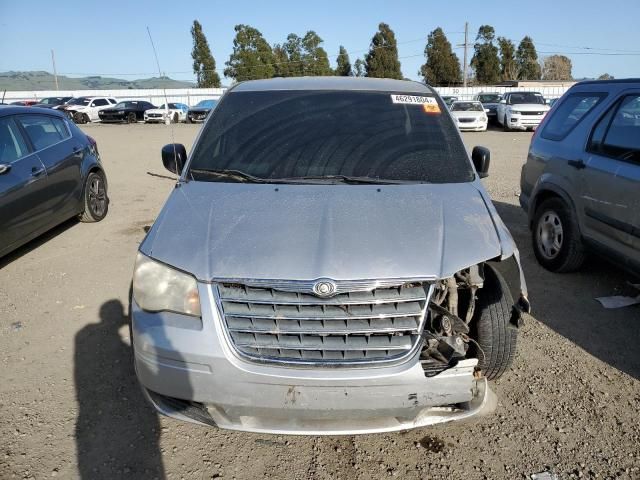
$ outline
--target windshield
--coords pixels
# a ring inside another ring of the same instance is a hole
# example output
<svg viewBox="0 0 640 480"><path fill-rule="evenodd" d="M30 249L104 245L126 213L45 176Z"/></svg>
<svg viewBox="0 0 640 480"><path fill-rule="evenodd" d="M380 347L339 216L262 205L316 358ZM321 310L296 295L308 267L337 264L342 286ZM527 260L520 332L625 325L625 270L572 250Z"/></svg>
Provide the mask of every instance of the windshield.
<svg viewBox="0 0 640 480"><path fill-rule="evenodd" d="M335 176L380 180L443 183L473 181L474 175L463 145L449 116L443 114L444 104L429 105L438 111L430 114L422 103L394 103L391 93L338 91L269 91L265 92L232 92L226 95L207 124L195 149L187 176L197 180L230 181L213 175L204 175L202 171L229 170L261 179L303 180L306 176L311 184Z"/></svg>
<svg viewBox="0 0 640 480"><path fill-rule="evenodd" d="M476 102L454 102L451 108L452 111L475 111L482 112L485 110L480 103Z"/></svg>
<svg viewBox="0 0 640 480"><path fill-rule="evenodd" d="M58 105L63 103L63 99L58 97L47 97L49 98L44 98L39 102L40 104L51 105Z"/></svg>
<svg viewBox="0 0 640 480"><path fill-rule="evenodd" d="M497 94L482 94L478 95L478 100L482 103L497 103L500 101L501 95Z"/></svg>
<svg viewBox="0 0 640 480"><path fill-rule="evenodd" d="M213 108L217 103L217 101L213 100L201 100L196 106L196 107Z"/></svg>
<svg viewBox="0 0 640 480"><path fill-rule="evenodd" d="M163 104L157 109L179 109L179 108L178 104L172 103L168 103L170 104Z"/></svg>
<svg viewBox="0 0 640 480"><path fill-rule="evenodd" d="M113 107L115 109L133 109L137 108L138 104L138 102L124 101L125 102L120 102Z"/></svg>
<svg viewBox="0 0 640 480"><path fill-rule="evenodd" d="M86 97L77 97L79 98L74 98L69 101L68 104L71 105L89 105L90 101L90 99Z"/></svg>
<svg viewBox="0 0 640 480"><path fill-rule="evenodd" d="M515 93L510 95L508 104L512 105L523 104L540 104L544 105L545 101L542 95L538 93Z"/></svg>

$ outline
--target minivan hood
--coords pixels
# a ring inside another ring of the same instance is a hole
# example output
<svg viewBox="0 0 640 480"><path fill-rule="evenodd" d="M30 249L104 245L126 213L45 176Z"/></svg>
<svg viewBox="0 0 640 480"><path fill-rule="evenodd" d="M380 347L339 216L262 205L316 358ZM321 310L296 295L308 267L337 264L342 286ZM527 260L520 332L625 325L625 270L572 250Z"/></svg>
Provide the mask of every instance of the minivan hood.
<svg viewBox="0 0 640 480"><path fill-rule="evenodd" d="M471 265L499 256L501 252L500 241L490 212L476 183L392 185L312 185L224 183L191 181L180 185L174 190L140 248L141 253L192 274L200 280L227 279L266 279L311 280L324 277L336 280L402 278L443 278Z"/></svg>

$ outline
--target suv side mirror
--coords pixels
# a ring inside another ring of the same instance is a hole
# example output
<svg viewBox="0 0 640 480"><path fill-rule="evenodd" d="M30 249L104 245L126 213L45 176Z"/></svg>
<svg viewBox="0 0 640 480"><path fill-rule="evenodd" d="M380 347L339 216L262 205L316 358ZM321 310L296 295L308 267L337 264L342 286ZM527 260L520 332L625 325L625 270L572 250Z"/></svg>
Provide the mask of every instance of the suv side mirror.
<svg viewBox="0 0 640 480"><path fill-rule="evenodd" d="M480 146L475 146L472 152L472 161L479 178L485 178L488 176L488 172L490 164L490 152L487 148Z"/></svg>
<svg viewBox="0 0 640 480"><path fill-rule="evenodd" d="M161 152L163 165L166 169L175 174L180 175L185 164L186 163L187 155L184 145L175 143L173 144L168 144L163 147Z"/></svg>

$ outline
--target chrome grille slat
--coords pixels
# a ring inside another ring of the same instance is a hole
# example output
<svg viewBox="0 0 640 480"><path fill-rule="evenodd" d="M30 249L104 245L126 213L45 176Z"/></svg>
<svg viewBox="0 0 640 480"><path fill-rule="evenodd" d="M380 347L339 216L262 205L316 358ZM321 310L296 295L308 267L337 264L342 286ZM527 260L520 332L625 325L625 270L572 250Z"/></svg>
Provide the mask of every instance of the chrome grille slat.
<svg viewBox="0 0 640 480"><path fill-rule="evenodd" d="M221 282L216 285L217 298L229 340L239 354L256 361L330 366L390 362L404 358L418 347L430 291L429 284L422 281L353 281L342 284L336 281L338 294L329 298L321 298L309 293L310 282L300 282L296 291L296 282L277 281L273 287L257 281L234 282ZM363 285L373 285L370 290L363 290ZM356 289L349 292L348 287Z"/></svg>

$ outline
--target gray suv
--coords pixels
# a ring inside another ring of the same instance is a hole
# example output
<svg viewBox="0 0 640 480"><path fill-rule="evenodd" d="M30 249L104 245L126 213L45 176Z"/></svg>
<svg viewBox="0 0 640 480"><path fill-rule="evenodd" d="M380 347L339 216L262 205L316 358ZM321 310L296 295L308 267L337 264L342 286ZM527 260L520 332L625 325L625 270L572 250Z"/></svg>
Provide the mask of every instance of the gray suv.
<svg viewBox="0 0 640 480"><path fill-rule="evenodd" d="M149 400L163 414L202 424L255 432L322 434L348 434L399 430L467 418L491 411L495 399L486 381L503 375L514 358L521 311L529 308L517 248L480 181L489 167L489 151L477 146L469 157L446 105L431 88L417 82L333 77L258 80L237 84L227 91L206 121L188 159L183 145L169 144L162 151L163 164L180 178L139 250L133 274L131 326L136 372Z"/></svg>
<svg viewBox="0 0 640 480"><path fill-rule="evenodd" d="M527 160L522 170L520 203L529 216L535 254L539 262L547 269L557 272L571 271L580 267L588 250L596 251L633 273L640 274L640 79L583 82L572 87L555 105L532 139Z"/></svg>

